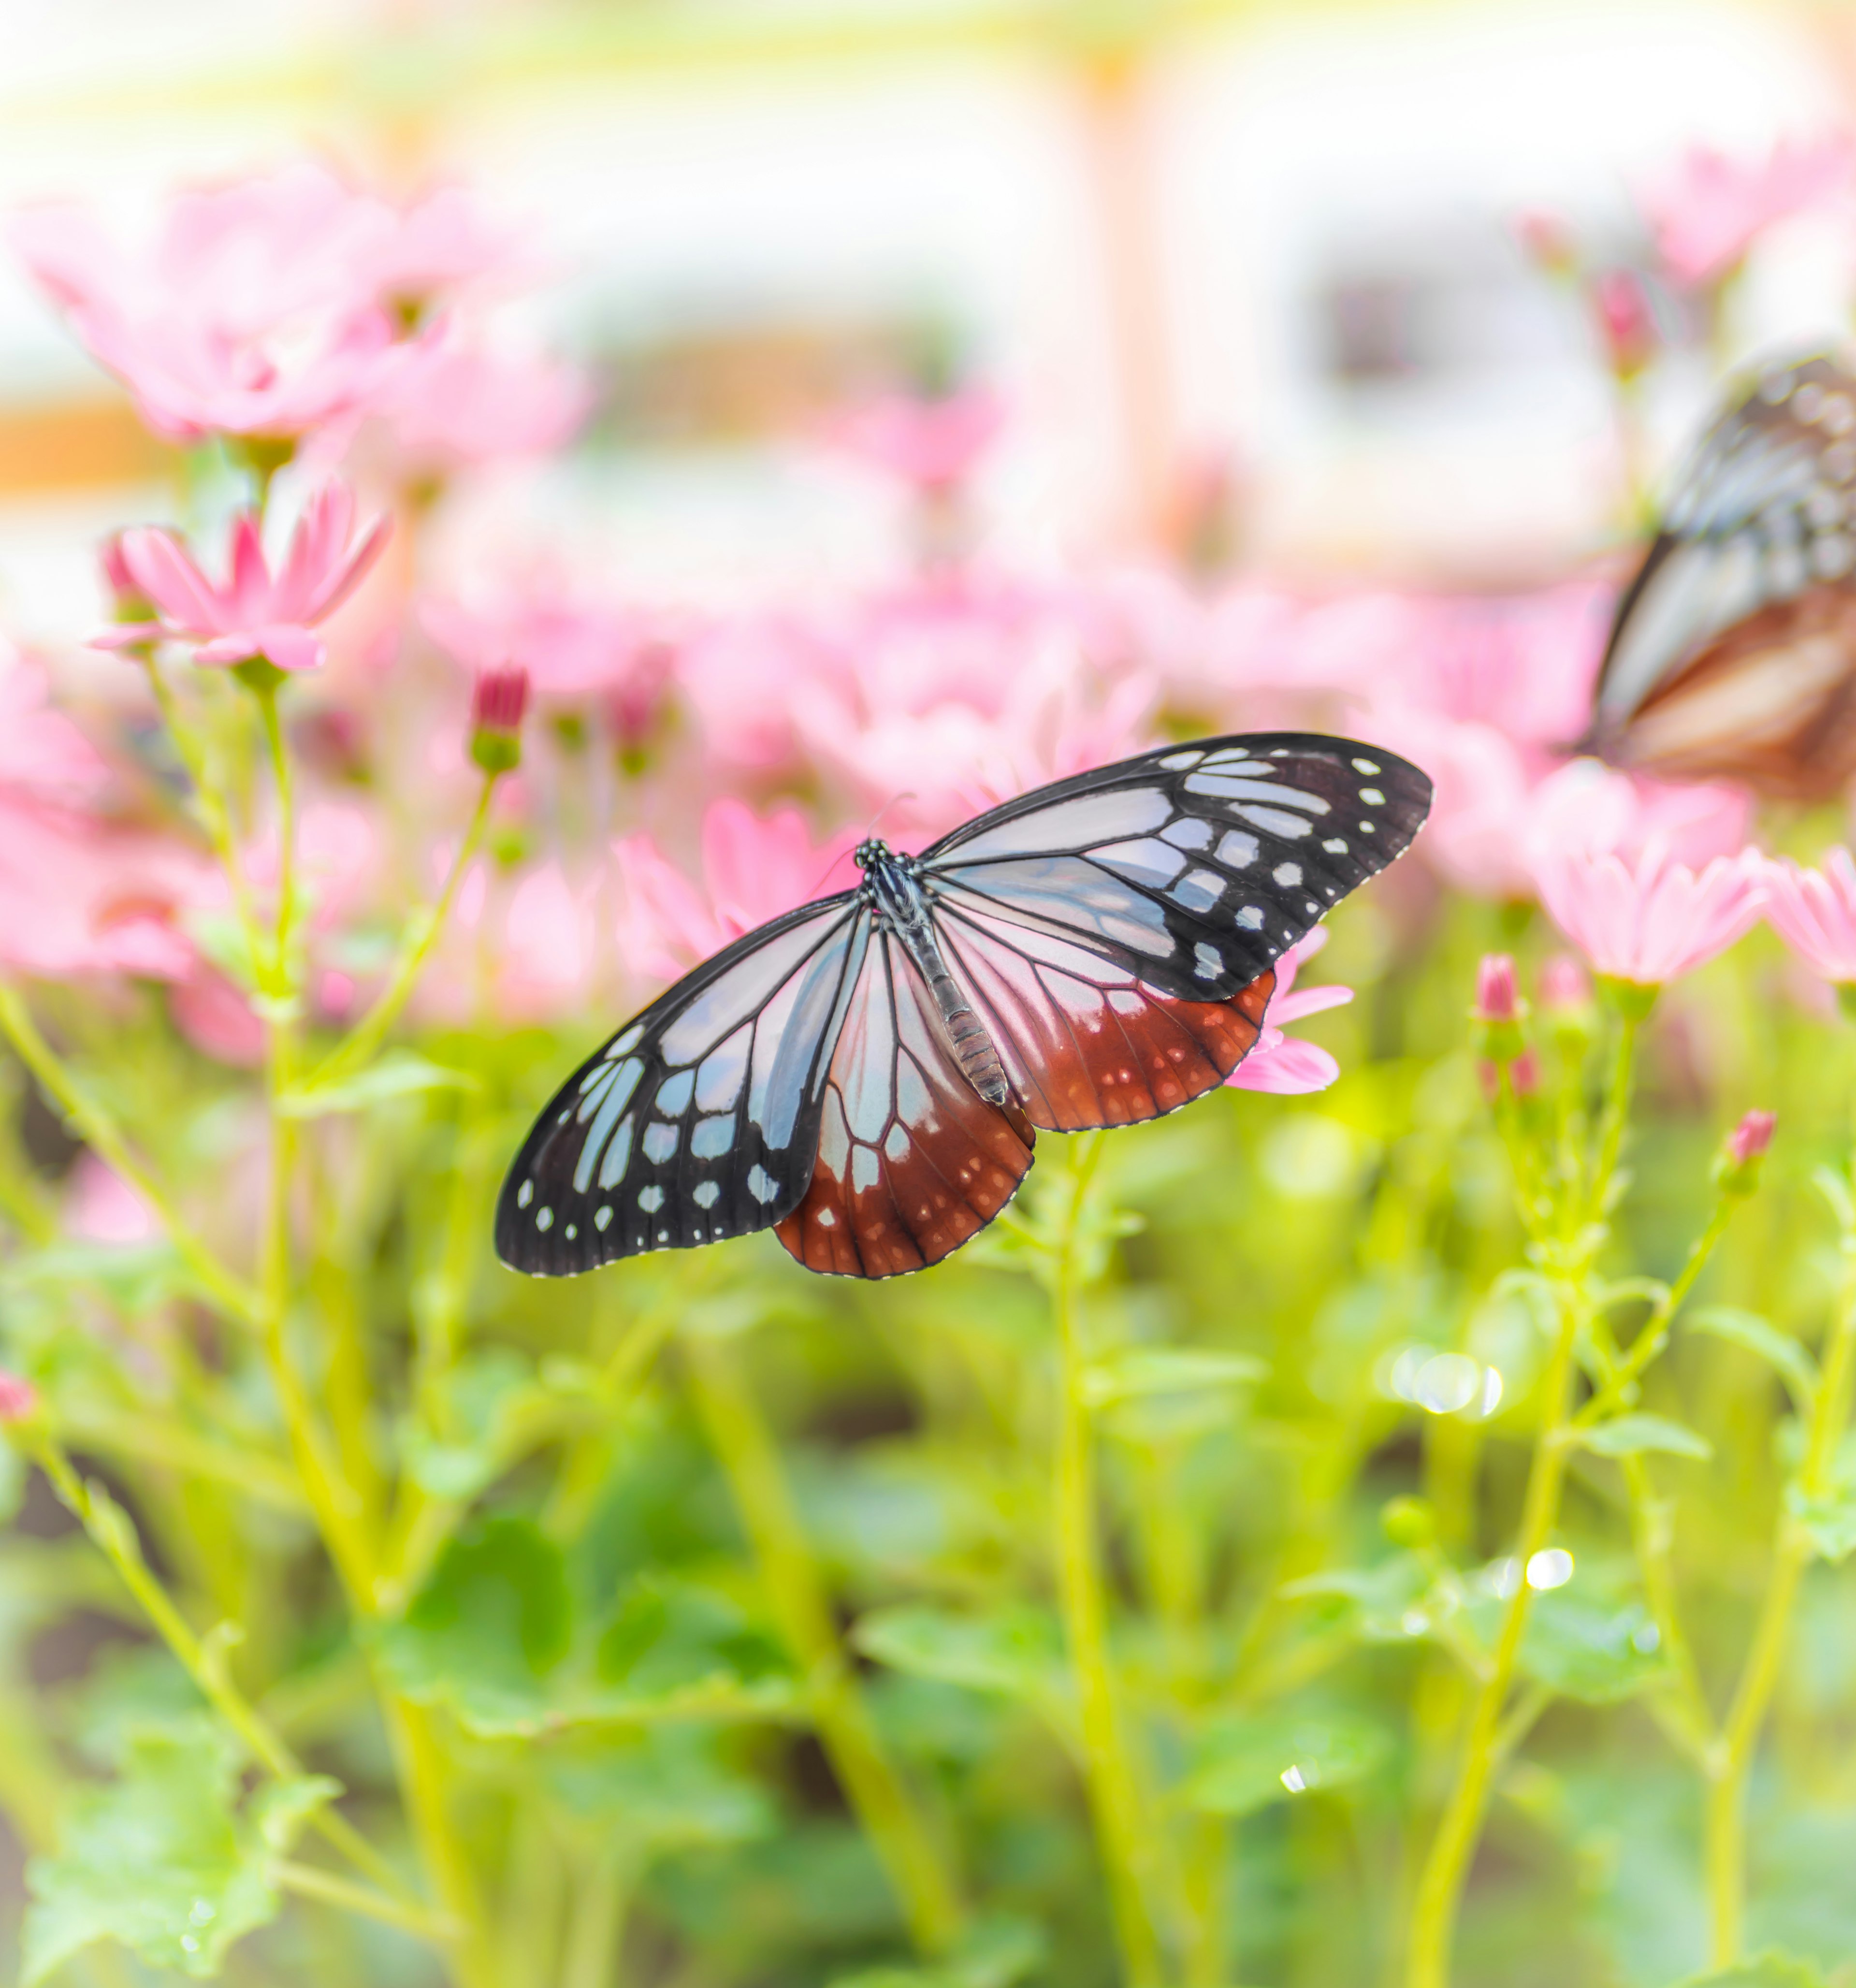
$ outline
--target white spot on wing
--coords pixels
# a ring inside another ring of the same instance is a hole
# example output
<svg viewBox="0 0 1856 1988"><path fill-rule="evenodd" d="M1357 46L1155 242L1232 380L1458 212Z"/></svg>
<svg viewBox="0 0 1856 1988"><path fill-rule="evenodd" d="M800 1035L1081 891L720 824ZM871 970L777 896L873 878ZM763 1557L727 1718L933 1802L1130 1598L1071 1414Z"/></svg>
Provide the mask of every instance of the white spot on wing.
<svg viewBox="0 0 1856 1988"><path fill-rule="evenodd" d="M654 1122L647 1128L643 1141L643 1150L647 1158L654 1164L661 1165L674 1156L680 1141L681 1124Z"/></svg>
<svg viewBox="0 0 1856 1988"><path fill-rule="evenodd" d="M1381 769L1378 764L1364 758L1357 757L1351 761L1354 769L1361 774L1371 776L1378 774Z"/></svg>
<svg viewBox="0 0 1856 1988"><path fill-rule="evenodd" d="M594 1216L594 1225L597 1229L603 1232L610 1224L613 1215L613 1210L610 1204L601 1205Z"/></svg>
<svg viewBox="0 0 1856 1988"><path fill-rule="evenodd" d="M1242 805L1235 810L1242 818L1269 833L1284 839L1296 839L1310 833L1313 824L1302 817L1272 806Z"/></svg>
<svg viewBox="0 0 1856 1988"><path fill-rule="evenodd" d="M697 1074L693 1069L686 1069L670 1077L659 1087L653 1107L658 1115L668 1118L679 1115L688 1106L693 1092Z"/></svg>
<svg viewBox="0 0 1856 1988"><path fill-rule="evenodd" d="M1294 862L1285 861L1276 865L1272 874L1276 884L1286 887L1292 887L1300 883L1303 874L1300 866Z"/></svg>
<svg viewBox="0 0 1856 1988"><path fill-rule="evenodd" d="M534 1191L534 1184L532 1179L525 1179L519 1188L517 1195L517 1205L521 1209L526 1209L532 1200Z"/></svg>
<svg viewBox="0 0 1856 1988"><path fill-rule="evenodd" d="M539 1210L535 1219L537 1229L545 1233L552 1227L554 1218L553 1209L545 1206Z"/></svg>
<svg viewBox="0 0 1856 1988"><path fill-rule="evenodd" d="M749 1173L746 1184L750 1193L764 1205L778 1197L779 1185L758 1162Z"/></svg>
<svg viewBox="0 0 1856 1988"><path fill-rule="evenodd" d="M1201 850L1209 846L1213 832L1210 823L1196 817L1186 817L1172 822L1161 833L1161 840L1182 850Z"/></svg>
<svg viewBox="0 0 1856 1988"><path fill-rule="evenodd" d="M703 1119L696 1125L691 1138L691 1153L699 1159L714 1159L726 1153L734 1144L735 1121L732 1114Z"/></svg>
<svg viewBox="0 0 1856 1988"><path fill-rule="evenodd" d="M1160 766L1170 770L1182 770L1192 767L1198 762L1202 756L1195 751L1176 752L1162 759L1158 762Z"/></svg>
<svg viewBox="0 0 1856 1988"><path fill-rule="evenodd" d="M1386 805L1383 792L1375 788L1363 788L1361 791L1361 798L1370 805L1376 806Z"/></svg>
<svg viewBox="0 0 1856 1988"><path fill-rule="evenodd" d="M1196 944L1195 972L1196 977L1209 980L1218 977L1222 969L1222 962L1217 950L1208 943L1202 942Z"/></svg>
<svg viewBox="0 0 1856 1988"><path fill-rule="evenodd" d="M1264 913L1257 906L1248 905L1240 908L1236 916L1236 922L1242 928L1252 931L1261 929L1264 923Z"/></svg>
<svg viewBox="0 0 1856 1988"><path fill-rule="evenodd" d="M698 1183L691 1192L691 1197L698 1206L706 1209L712 1207L719 1197L720 1189L718 1183L712 1179Z"/></svg>
<svg viewBox="0 0 1856 1988"><path fill-rule="evenodd" d="M1233 868L1245 868L1255 861L1259 852L1259 844L1255 837L1243 831L1233 830L1227 832L1220 841L1217 853L1219 860Z"/></svg>
<svg viewBox="0 0 1856 1988"><path fill-rule="evenodd" d="M1224 880L1212 871L1193 870L1174 887L1170 894L1188 910L1200 911L1209 910L1216 904L1224 889Z"/></svg>
<svg viewBox="0 0 1856 1988"><path fill-rule="evenodd" d="M1344 839L1337 837L1324 840L1321 846L1326 852L1334 854L1347 854L1348 846Z"/></svg>
<svg viewBox="0 0 1856 1988"><path fill-rule="evenodd" d="M637 1197L638 1206L646 1212L654 1212L662 1206L664 1199L664 1190L661 1185L654 1183L641 1190Z"/></svg>

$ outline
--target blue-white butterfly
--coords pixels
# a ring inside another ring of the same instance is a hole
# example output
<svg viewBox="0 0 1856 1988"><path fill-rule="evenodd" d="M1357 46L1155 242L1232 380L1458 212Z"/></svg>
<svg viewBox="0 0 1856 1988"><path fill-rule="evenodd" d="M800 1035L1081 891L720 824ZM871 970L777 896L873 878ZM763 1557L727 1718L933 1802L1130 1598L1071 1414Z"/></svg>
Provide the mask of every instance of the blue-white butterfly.
<svg viewBox="0 0 1856 1988"><path fill-rule="evenodd" d="M1035 1127L1066 1131L1131 1123L1167 1113L1222 1083L1258 1039L1278 958L1344 896L1406 848L1428 811L1432 783L1418 769L1375 747L1315 735L1230 736L1163 749L1043 788L979 817L913 857L871 840L858 848L859 887L788 913L736 942L673 986L576 1071L543 1113L512 1165L496 1212L495 1246L505 1264L533 1275L570 1275L654 1248L691 1246L774 1226L795 1258L816 1271L877 1277L924 1268L956 1249L999 1212L1031 1165Z"/></svg>

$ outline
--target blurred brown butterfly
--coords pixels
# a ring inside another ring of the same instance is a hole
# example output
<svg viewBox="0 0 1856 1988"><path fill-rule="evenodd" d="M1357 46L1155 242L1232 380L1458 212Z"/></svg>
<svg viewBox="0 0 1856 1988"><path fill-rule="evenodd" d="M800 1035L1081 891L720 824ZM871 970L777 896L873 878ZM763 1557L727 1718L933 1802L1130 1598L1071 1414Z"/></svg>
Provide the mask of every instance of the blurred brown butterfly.
<svg viewBox="0 0 1856 1988"><path fill-rule="evenodd" d="M1679 777L1733 779L1783 798L1823 798L1838 790L1856 771L1856 375L1836 359L1818 357L1768 367L1707 431L1677 478L1655 539L1617 610L1597 691L1591 745L1614 763Z"/></svg>

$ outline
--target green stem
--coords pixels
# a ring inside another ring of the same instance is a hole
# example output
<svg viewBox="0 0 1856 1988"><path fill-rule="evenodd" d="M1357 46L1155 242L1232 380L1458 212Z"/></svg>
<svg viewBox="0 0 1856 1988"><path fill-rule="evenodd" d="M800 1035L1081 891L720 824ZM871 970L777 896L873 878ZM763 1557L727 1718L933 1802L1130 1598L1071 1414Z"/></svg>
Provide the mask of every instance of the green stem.
<svg viewBox="0 0 1856 1988"><path fill-rule="evenodd" d="M255 691L276 789L278 816L278 901L270 959L264 976L265 992L273 999L287 1003L294 990L291 948L294 923L296 860L294 786L292 767L282 732L276 681L266 682Z"/></svg>
<svg viewBox="0 0 1856 1988"><path fill-rule="evenodd" d="M695 1401L715 1451L728 1475L740 1517L753 1547L769 1604L801 1672L821 1743L889 1878L918 1946L930 1952L945 1951L963 1928L963 1906L940 1848L881 1738L834 1625L828 1593L805 1533L772 1435L728 1347L709 1337L692 1334L685 1341Z"/></svg>
<svg viewBox="0 0 1856 1988"><path fill-rule="evenodd" d="M1788 1508L1781 1512L1773 1567L1744 1670L1736 1689L1714 1756L1706 1819L1706 1868L1709 1895L1713 1964L1730 1966L1739 1956L1743 1941L1746 1883L1745 1814L1747 1787L1764 1723L1779 1680L1797 1593L1814 1547L1798 1516ZM1856 1238L1845 1236L1846 1270L1812 1414L1797 1488L1807 1500L1822 1498L1833 1488L1838 1452L1856 1380Z"/></svg>
<svg viewBox="0 0 1856 1988"><path fill-rule="evenodd" d="M477 1880L451 1814L449 1767L431 1714L384 1686L380 1692L388 1731L415 1841L452 1930L449 1948L453 1975L461 1988L500 1988L487 1920Z"/></svg>
<svg viewBox="0 0 1856 1988"><path fill-rule="evenodd" d="M446 922L463 877L476 854L486 827L498 775L486 775L472 819L435 903L411 918L398 958L386 987L348 1037L311 1074L307 1083L313 1087L338 1081L363 1067L376 1053L406 1004Z"/></svg>
<svg viewBox="0 0 1856 1988"><path fill-rule="evenodd" d="M148 1566L127 1516L106 1494L79 1476L61 1445L43 1435L32 1444L32 1452L60 1498L110 1564L147 1619L211 1704L266 1771L279 1778L294 1777L304 1771L291 1749L233 1685L225 1662L225 1633L204 1640L197 1637ZM337 1813L323 1809L312 1817L312 1825L369 1877L418 1911L419 1903L378 1851Z"/></svg>
<svg viewBox="0 0 1856 1988"><path fill-rule="evenodd" d="M615 1846L587 1860L580 1873L570 1917L560 1977L561 1988L610 1988L615 1978L619 1946L631 1896L632 1879L628 1851Z"/></svg>
<svg viewBox="0 0 1856 1988"><path fill-rule="evenodd" d="M1634 1083L1636 1051L1641 1027L1649 1013L1656 989L1624 983L1613 986L1618 1009L1619 1025L1602 1116L1597 1163L1591 1176L1584 1218L1589 1225L1604 1222L1607 1212L1605 1203L1620 1161Z"/></svg>
<svg viewBox="0 0 1856 1988"><path fill-rule="evenodd" d="M259 1323L263 1304L258 1293L217 1257L181 1217L167 1195L132 1151L110 1114L85 1090L40 1033L18 990L9 981L0 978L0 1027L46 1093L56 1101L84 1143L146 1200L183 1260L227 1317L247 1328Z"/></svg>
<svg viewBox="0 0 1856 1988"><path fill-rule="evenodd" d="M1407 1988L1446 1988L1450 1949L1461 1893L1485 1813L1489 1788L1500 1760L1499 1738L1532 1593L1526 1577L1529 1563L1549 1542L1557 1513L1567 1451L1564 1437L1574 1371L1573 1351L1580 1316L1569 1293L1561 1293L1560 1320L1542 1388L1542 1423L1532 1459L1514 1556L1516 1587L1503 1617L1488 1674L1477 1689L1461 1750L1455 1780L1439 1821L1415 1896L1408 1952Z"/></svg>
<svg viewBox="0 0 1856 1988"><path fill-rule="evenodd" d="M1060 1361L1054 1495L1057 1572L1065 1629L1078 1692L1085 1776L1124 1974L1131 1988L1163 1988L1165 1971L1158 1932L1147 1901L1155 1844L1124 1733L1108 1643L1107 1608L1099 1544L1093 1434L1084 1384L1087 1359L1078 1310L1077 1234L1087 1187L1100 1155L1100 1134L1079 1139L1063 1230L1056 1246L1053 1292Z"/></svg>
<svg viewBox="0 0 1856 1988"><path fill-rule="evenodd" d="M296 1895L390 1925L434 1945L443 1944L444 1932L426 1912L315 1867L284 1860L272 1865L272 1876L282 1888Z"/></svg>

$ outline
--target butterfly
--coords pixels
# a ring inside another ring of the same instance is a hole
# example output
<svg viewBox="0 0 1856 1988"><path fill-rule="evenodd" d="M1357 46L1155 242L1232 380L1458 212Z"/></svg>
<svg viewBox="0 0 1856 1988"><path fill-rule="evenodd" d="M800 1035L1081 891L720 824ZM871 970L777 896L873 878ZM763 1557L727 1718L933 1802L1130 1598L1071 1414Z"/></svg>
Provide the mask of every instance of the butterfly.
<svg viewBox="0 0 1856 1988"><path fill-rule="evenodd" d="M499 1199L494 1239L502 1262L529 1275L567 1276L656 1248L695 1246L772 1227L795 1259L816 1272L881 1278L935 1264L971 1239L1006 1206L1031 1165L1036 1133L1126 1124L1165 1114L1222 1084L1259 1038L1279 958L1337 902L1406 848L1428 812L1432 783L1418 769L1374 747L1320 735L1270 732L1171 746L1046 786L980 816L913 857L871 839L857 848L858 886L789 911L739 939L672 986L570 1077L542 1114L515 1159Z"/></svg>
<svg viewBox="0 0 1856 1988"><path fill-rule="evenodd" d="M1590 743L1614 763L1679 776L1733 779L1778 796L1818 799L1837 792L1856 770L1856 376L1837 360L1821 357L1766 368L1704 434L1675 481L1654 541L1618 607L1602 666Z"/></svg>

